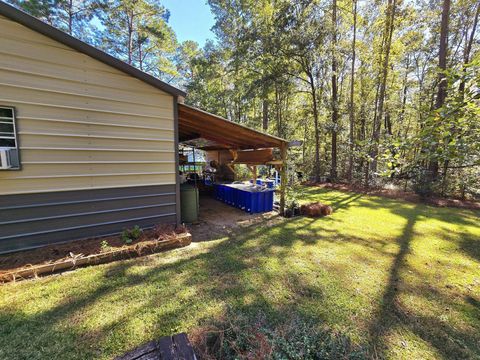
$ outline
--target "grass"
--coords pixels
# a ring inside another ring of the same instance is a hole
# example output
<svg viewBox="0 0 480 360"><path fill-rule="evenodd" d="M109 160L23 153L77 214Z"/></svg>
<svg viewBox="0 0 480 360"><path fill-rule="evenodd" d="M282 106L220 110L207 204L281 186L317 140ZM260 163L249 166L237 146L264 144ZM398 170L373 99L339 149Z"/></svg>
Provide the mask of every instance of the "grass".
<svg viewBox="0 0 480 360"><path fill-rule="evenodd" d="M320 219L300 218L282 220L274 226L263 225L242 229L227 237L193 245L187 248L141 258L77 270L63 275L0 286L0 359L109 359L157 337L183 331L194 333L200 328L227 321L235 322L235 313L252 320L260 318L267 327L290 318L300 318L334 337L339 335L352 348L361 349L359 357L406 359L480 359L480 237L479 212L447 208L437 208L383 198L321 189L308 188L305 197L331 204L335 211L332 216Z"/></svg>

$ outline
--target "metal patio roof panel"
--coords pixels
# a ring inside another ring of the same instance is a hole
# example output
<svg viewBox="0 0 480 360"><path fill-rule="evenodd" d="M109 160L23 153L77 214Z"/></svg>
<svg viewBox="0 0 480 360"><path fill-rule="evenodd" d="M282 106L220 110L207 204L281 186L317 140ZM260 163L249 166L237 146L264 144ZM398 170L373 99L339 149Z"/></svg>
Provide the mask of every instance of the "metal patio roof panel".
<svg viewBox="0 0 480 360"><path fill-rule="evenodd" d="M287 141L278 137L272 136L231 121L221 117L193 107L183 104L178 104L178 113L180 141L184 141L199 138L207 139L216 142L224 148L239 149L254 149L275 147L279 148L287 144Z"/></svg>

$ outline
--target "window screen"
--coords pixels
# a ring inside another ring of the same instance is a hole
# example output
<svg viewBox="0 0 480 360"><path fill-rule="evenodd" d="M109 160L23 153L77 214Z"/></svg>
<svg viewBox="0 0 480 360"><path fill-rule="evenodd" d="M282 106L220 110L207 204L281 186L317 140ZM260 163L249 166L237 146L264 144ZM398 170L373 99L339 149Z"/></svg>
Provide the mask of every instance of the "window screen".
<svg viewBox="0 0 480 360"><path fill-rule="evenodd" d="M15 129L15 124L14 109L12 108L4 107L0 106L0 148L17 148L16 134Z"/></svg>

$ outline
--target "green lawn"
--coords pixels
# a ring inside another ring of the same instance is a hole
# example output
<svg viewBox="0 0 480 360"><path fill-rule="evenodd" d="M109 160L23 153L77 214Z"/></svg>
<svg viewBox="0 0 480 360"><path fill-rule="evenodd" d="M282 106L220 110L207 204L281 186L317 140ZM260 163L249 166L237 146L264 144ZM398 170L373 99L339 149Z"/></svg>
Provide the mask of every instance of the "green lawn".
<svg viewBox="0 0 480 360"><path fill-rule="evenodd" d="M297 218L244 228L227 237L156 255L73 271L62 275L0 286L0 359L109 359L145 342L163 335L184 331L199 335L202 328L226 329L225 336L242 351L252 344L261 343L259 334L264 334L267 343L281 336L291 340L288 345L275 345L284 352L279 358L288 358L285 348L293 349L290 356L304 350L311 339L307 338L318 329L326 344L351 357L406 359L480 359L480 235L479 212L447 208L438 208L357 194L310 188L307 192L307 198L331 204L335 211L332 216L319 219ZM237 327L245 334L232 334ZM302 323L309 324L302 334ZM291 327L284 331L286 322Z"/></svg>

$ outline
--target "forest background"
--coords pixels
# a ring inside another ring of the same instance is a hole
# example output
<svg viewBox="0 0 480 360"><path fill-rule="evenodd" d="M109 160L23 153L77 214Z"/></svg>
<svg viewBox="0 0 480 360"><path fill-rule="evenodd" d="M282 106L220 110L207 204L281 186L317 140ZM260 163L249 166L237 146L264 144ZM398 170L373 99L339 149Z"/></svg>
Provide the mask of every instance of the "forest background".
<svg viewBox="0 0 480 360"><path fill-rule="evenodd" d="M395 185L420 194L480 198L480 54L479 23L480 1L474 0L208 0L216 22L212 30L217 38L201 47L193 41L179 42L169 23L169 10L156 0L10 0L11 4L72 35L83 40L136 67L188 92L187 103L251 127L291 140L302 140L302 146L289 150L290 169L303 172L306 180L340 182L367 187Z"/></svg>

